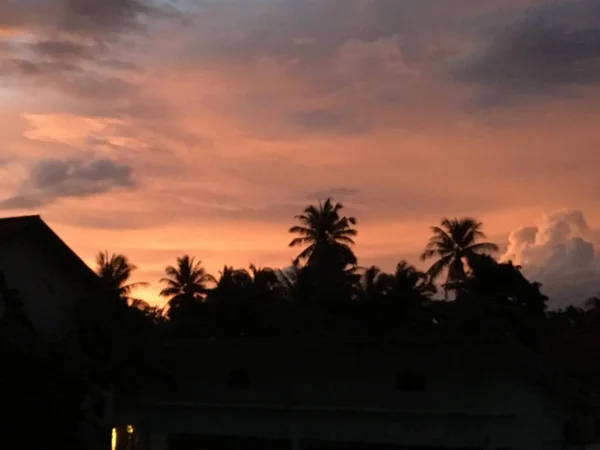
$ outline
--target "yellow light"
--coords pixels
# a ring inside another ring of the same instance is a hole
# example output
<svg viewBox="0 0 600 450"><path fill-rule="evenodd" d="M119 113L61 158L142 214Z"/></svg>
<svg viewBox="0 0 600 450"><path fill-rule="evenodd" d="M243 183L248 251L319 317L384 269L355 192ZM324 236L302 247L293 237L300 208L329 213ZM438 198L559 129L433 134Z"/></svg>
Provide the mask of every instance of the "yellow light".
<svg viewBox="0 0 600 450"><path fill-rule="evenodd" d="M116 428L112 428L111 437L111 450L116 450L117 448L117 432Z"/></svg>
<svg viewBox="0 0 600 450"><path fill-rule="evenodd" d="M132 435L134 432L135 431L133 426L131 425L127 425L127 433L130 435Z"/></svg>

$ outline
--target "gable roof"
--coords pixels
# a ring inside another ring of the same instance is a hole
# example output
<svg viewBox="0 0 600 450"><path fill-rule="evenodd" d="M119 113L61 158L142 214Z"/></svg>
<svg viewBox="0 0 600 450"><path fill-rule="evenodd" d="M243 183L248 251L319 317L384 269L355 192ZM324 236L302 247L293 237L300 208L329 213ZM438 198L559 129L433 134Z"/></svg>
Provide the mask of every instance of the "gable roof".
<svg viewBox="0 0 600 450"><path fill-rule="evenodd" d="M6 242L12 239L25 237L27 241L31 243L45 253L50 253L63 267L72 272L89 288L94 288L99 287L99 278L89 266L42 220L40 215L29 215L16 217L0 218L0 248Z"/></svg>
<svg viewBox="0 0 600 450"><path fill-rule="evenodd" d="M29 216L25 216L4 218L0 218L0 241L7 239L25 228L34 224L38 221L41 221L41 217L38 215L33 215Z"/></svg>

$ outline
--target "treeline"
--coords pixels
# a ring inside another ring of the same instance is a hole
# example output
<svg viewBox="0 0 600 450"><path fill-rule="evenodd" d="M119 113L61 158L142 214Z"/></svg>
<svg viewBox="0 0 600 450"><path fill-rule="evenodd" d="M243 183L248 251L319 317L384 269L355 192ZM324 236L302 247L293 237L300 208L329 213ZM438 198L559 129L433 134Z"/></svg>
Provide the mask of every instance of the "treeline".
<svg viewBox="0 0 600 450"><path fill-rule="evenodd" d="M132 296L138 284L127 284L136 267L122 254L99 253L97 260L98 273L114 296L143 312L150 321L170 336L200 338L269 337L299 335L332 336L389 336L421 332L481 333L488 335L507 335L533 346L545 323L546 298L540 291L540 285L526 279L513 263L499 263L489 255L499 248L485 239L481 223L471 218L445 219L431 229L432 235L421 256L422 260L433 260L430 269L424 273L405 261L400 261L392 274L375 267L361 268L353 249L357 233L357 218L344 215L342 204L328 200L309 206L295 218L296 224L288 230L294 236L288 246L301 249L292 266L285 269L260 268L250 265L249 269L225 266L216 277L208 273L199 260L187 255L178 258L175 265L166 267L160 295L168 300L165 309L154 307ZM434 300L438 290L439 285L446 301Z"/></svg>
<svg viewBox="0 0 600 450"><path fill-rule="evenodd" d="M17 449L44 448L78 449L91 448L96 440L110 446L110 423L106 421L107 392L114 391L119 402L134 398L146 380L174 387L167 367L159 360L161 343L173 337L231 339L304 337L353 339L368 338L417 339L426 336L506 339L561 362L562 355L572 371L576 366L582 382L595 388L600 372L600 348L600 299L591 299L585 308L570 307L563 311L546 312L547 299L540 291L540 284L527 280L513 263L499 263L490 255L498 248L485 240L481 223L469 218L444 220L432 229L432 235L421 257L432 262L430 269L424 273L402 260L391 274L374 267L361 268L353 250L357 220L343 215L343 206L330 200L305 209L289 232L295 235L289 246L301 249L292 267L282 270L251 266L245 270L226 266L215 276L208 274L199 260L183 255L164 271L161 296L168 300L165 308L154 307L135 297L135 288L144 284L129 284L135 266L123 255L104 252L98 255L99 288L93 297L79 304L70 333L59 343L47 344L37 339L35 327L24 313L22 298L0 275L0 296L7 307L0 319L0 378L3 448ZM126 429L118 430L125 443L131 438ZM36 433L22 433L31 423L36 424Z"/></svg>

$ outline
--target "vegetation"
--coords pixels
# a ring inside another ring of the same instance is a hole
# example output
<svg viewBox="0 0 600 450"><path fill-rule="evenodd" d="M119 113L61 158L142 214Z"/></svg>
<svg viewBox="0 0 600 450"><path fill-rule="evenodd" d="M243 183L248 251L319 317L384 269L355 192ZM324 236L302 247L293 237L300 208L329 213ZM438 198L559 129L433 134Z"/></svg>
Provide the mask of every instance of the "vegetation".
<svg viewBox="0 0 600 450"><path fill-rule="evenodd" d="M138 268L129 261L126 256L119 254L114 254L110 255L107 251L97 253L96 262L96 272L106 285L107 289L128 304L141 301L131 297L131 293L134 289L149 285L145 282L129 283L132 273Z"/></svg>
<svg viewBox="0 0 600 450"><path fill-rule="evenodd" d="M129 283L136 268L123 254L98 253L96 269L101 281L96 297L83 303L71 336L50 350L37 340L35 328L25 315L19 293L10 289L0 275L0 295L7 307L0 314L0 358L7 362L0 371L0 392L5 400L3 414L11 419L0 424L3 435L9 437L28 423L48 424L41 432L21 439L24 448L38 447L37 435L64 448L80 448L80 437L74 433L81 424L83 399L89 398L94 406L102 409L102 391L113 385L123 400L135 396L139 385L147 377L169 383L169 377L161 372L152 351L160 340L171 337L204 338L237 338L303 336L355 338L366 337L397 338L433 335L508 339L555 357L562 343L570 341L577 350L600 338L600 299L590 299L584 308L570 307L563 311L546 312L547 299L541 292L539 283L530 282L513 263L498 263L491 255L498 246L485 240L482 224L472 218L444 219L434 228L421 258L435 261L426 273L401 260L391 274L376 267L360 268L354 251L357 219L343 215L344 206L329 199L315 206L308 206L288 231L295 236L289 247L303 247L291 267L281 270L250 265L248 269L224 266L217 278L207 272L201 261L185 254L165 269L160 295L168 300L164 310L133 297L134 289L146 283ZM438 280L443 278L444 299L436 297ZM599 364L590 360L590 374L600 372Z"/></svg>
<svg viewBox="0 0 600 450"><path fill-rule="evenodd" d="M270 337L291 335L342 336L396 336L408 333L470 332L487 335L506 336L534 345L545 324L546 299L540 291L540 286L525 279L517 266L496 262L490 255L499 249L494 243L486 242L482 223L472 218L444 218L438 226L432 227L432 235L421 256L423 260L435 260L425 273L405 261L400 261L393 272L387 273L376 267L360 268L354 249L357 232L355 218L344 214L344 206L329 199L311 206L294 218L297 223L288 230L294 237L288 246L301 248L291 267L281 270L252 266L248 269L224 266L216 278L208 273L200 261L188 255L177 258L176 265L166 267L161 296L167 298L166 313L135 302L128 302L144 312L146 319L169 335L200 338L239 337ZM134 268L122 254L109 257L106 252L99 255L99 272L119 298L129 298L130 290L127 281ZM444 280L441 284L446 300L437 298L437 282L443 276ZM453 292L453 301L448 301L448 292Z"/></svg>
<svg viewBox="0 0 600 450"><path fill-rule="evenodd" d="M202 265L201 261L196 261L187 254L177 259L177 266L167 266L165 270L166 276L159 281L167 286L161 290L160 295L169 299L168 303L169 307L169 317L172 318L181 313L185 314L186 310L193 308L194 304L203 301L208 291L207 284L216 282L214 277L206 272Z"/></svg>
<svg viewBox="0 0 600 450"><path fill-rule="evenodd" d="M308 245L294 260L295 265L304 260L307 265L317 265L324 266L334 264L342 266L355 265L358 261L351 248L355 244L353 237L357 235L357 231L353 227L357 220L353 217L339 216L343 207L341 203L333 203L331 199L327 199L324 203L320 203L317 207L312 205L307 207L302 215L294 217L300 224L290 228L289 232L298 236L290 242L289 247Z"/></svg>
<svg viewBox="0 0 600 450"><path fill-rule="evenodd" d="M465 264L470 264L474 256L486 252L494 252L498 250L497 245L489 242L478 242L478 240L487 238L481 230L483 224L471 218L453 219L443 218L440 225L431 228L433 235L428 242L424 251L421 255L421 259L425 260L437 257L437 261L429 268L428 274L432 280L438 278L444 270L447 272L446 281L443 286L447 298L448 291L455 288L466 279Z"/></svg>
<svg viewBox="0 0 600 450"><path fill-rule="evenodd" d="M439 225L431 228L432 235L421 256L423 260L434 260L429 270L423 272L405 261L400 261L393 272L387 273L376 267L360 268L354 248L357 235L356 218L344 214L344 206L330 199L304 208L303 213L294 217L296 223L288 230L294 237L288 246L301 248L291 267L281 270L251 266L249 270L225 265L216 278L208 273L200 261L188 255L178 258L175 265L166 267L161 296L167 299L166 312L131 300L131 290L135 285L127 284L134 267L123 255L98 254L98 272L113 293L144 313L145 320L163 330L167 335L202 338L215 337L270 337L290 335L343 336L393 336L418 333L461 332L506 336L534 345L545 324L546 299L540 291L540 286L525 279L517 266L496 262L490 255L499 249L494 243L486 242L482 223L472 218L443 218ZM446 301L436 297L438 280L443 276L441 285ZM448 301L448 292L453 292L453 301Z"/></svg>

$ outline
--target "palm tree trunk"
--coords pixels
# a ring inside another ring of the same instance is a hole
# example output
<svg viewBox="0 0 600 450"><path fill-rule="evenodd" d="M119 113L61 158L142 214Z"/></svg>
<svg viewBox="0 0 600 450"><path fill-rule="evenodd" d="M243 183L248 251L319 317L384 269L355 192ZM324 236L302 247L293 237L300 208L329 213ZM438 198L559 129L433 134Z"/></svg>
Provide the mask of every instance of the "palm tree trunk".
<svg viewBox="0 0 600 450"><path fill-rule="evenodd" d="M446 281L444 285L444 297L445 301L448 301L448 288L450 277L450 269L448 269L448 273L446 279Z"/></svg>

